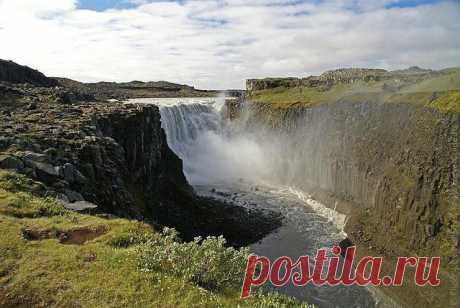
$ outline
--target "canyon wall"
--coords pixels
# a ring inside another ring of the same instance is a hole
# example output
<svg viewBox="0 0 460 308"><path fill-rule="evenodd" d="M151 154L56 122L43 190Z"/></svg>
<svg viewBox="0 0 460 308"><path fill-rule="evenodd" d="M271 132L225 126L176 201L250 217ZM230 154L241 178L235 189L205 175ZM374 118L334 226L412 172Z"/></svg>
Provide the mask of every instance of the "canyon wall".
<svg viewBox="0 0 460 308"><path fill-rule="evenodd" d="M359 103L345 100L313 107L298 106L283 107L271 104L250 102L246 104L248 129L260 125L282 142L284 161L278 172L285 183L305 190L327 205L349 215L346 231L352 240L390 255L402 255L413 253L429 255L450 254L457 248L450 236L455 233L458 208L457 193L458 176L457 171L459 115L454 113L443 113L425 107L402 103L378 104L370 99ZM232 114L239 113L233 110Z"/></svg>
<svg viewBox="0 0 460 308"><path fill-rule="evenodd" d="M156 204L167 197L159 193L165 185L173 192L182 191L188 192L192 190L186 181L182 171L182 162L169 148L161 126L159 110L156 106L141 106L117 104L84 104L71 106L40 103L33 108L21 107L19 103L15 110L2 115L2 132L0 149L5 151L1 167L11 167L45 184L44 194L56 196L66 202L88 201L97 205L101 212L142 219L152 217L148 204Z"/></svg>

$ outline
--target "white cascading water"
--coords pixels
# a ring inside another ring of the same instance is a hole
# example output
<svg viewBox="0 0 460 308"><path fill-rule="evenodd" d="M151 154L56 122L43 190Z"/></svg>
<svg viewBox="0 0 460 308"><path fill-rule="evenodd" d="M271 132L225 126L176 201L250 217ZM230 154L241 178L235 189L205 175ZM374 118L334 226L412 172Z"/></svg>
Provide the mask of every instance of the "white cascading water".
<svg viewBox="0 0 460 308"><path fill-rule="evenodd" d="M225 183L232 183L242 179L253 182L257 182L267 178L270 167L267 165L264 152L258 143L251 137L235 133L234 128L223 120L220 113L225 101L225 97L218 98L159 99L137 99L131 101L157 104L160 108L163 129L165 129L169 146L183 161L185 174L190 183L194 185Z"/></svg>
<svg viewBox="0 0 460 308"><path fill-rule="evenodd" d="M199 194L231 202L249 209L254 208L280 212L284 218L282 227L259 242L251 245L252 252L274 259L282 255L287 255L294 259L305 254L313 256L317 249L335 245L344 238L343 228L346 222L346 216L326 207L312 198L306 193L289 185L293 171L299 170L302 160L306 158L301 155L291 155L300 149L288 149L285 142L274 137L268 136L262 132L246 131L244 125L235 124L222 118L221 113L226 98L211 98L133 99L130 103L154 104L159 106L162 120L162 126L166 132L168 145L183 161L185 174L188 180ZM359 287L317 287L308 285L304 288L293 287L288 285L278 290L287 294L311 302L320 307L373 307L378 306L368 291Z"/></svg>
<svg viewBox="0 0 460 308"><path fill-rule="evenodd" d="M131 99L131 103L139 103L154 104L160 107L162 126L166 133L168 144L173 151L183 160L185 176L192 185L219 185L224 184L231 185L242 182L270 187L274 187L292 194L334 224L338 229L343 230L346 220L346 216L326 207L313 199L307 194L296 188L287 186L285 182L286 174L290 173L289 169L293 169L297 167L295 162L286 162L287 150L283 145L263 134L253 132L249 133L240 125L234 125L222 117L222 109L225 104L225 96L215 98L169 98L147 99ZM282 172L284 176L280 176L279 164L283 164Z"/></svg>

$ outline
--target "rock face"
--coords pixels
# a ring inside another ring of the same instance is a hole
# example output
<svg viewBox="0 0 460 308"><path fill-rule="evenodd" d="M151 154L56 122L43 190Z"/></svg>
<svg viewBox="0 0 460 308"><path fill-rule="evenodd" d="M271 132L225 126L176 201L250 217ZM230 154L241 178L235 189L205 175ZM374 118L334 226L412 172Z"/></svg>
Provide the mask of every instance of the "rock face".
<svg viewBox="0 0 460 308"><path fill-rule="evenodd" d="M325 204L350 215L346 230L352 240L378 249L391 255L403 255L411 253L434 255L443 253L442 246L454 230L455 221L450 221L451 214L455 217L458 176L457 172L459 115L454 113L446 114L420 106L409 104L378 104L371 102L340 102L311 108L305 107L277 108L269 104L255 103L249 104L251 110L249 122L261 124L273 133L278 134L281 140L286 140L285 163L278 172L285 182L311 192Z"/></svg>
<svg viewBox="0 0 460 308"><path fill-rule="evenodd" d="M275 172L281 183L304 190L327 206L346 214L349 218L344 229L350 240L340 245L344 247L352 243L357 245L362 254L384 257L386 263L394 265L398 256L440 256L443 269L440 270L441 287L419 288L411 284L413 276L408 275L409 282L402 288L384 290L404 306L411 307L426 305L440 307L449 306L449 289L454 290L458 284L457 266L460 252L460 204L459 200L458 145L460 124L459 113L451 112L443 113L438 110L411 103L377 103L369 96L369 100L341 99L335 103L321 104L313 107L298 105L283 107L272 103L250 102L246 104L247 112L241 119L247 119L247 129L259 132L262 126L268 137L279 141L279 153L270 153L278 159L279 167Z"/></svg>
<svg viewBox="0 0 460 308"><path fill-rule="evenodd" d="M48 87L56 86L59 84L55 80L47 77L40 72L30 68L26 66L22 66L15 63L11 61L0 60L0 81L8 82L13 83L27 83L35 86Z"/></svg>
<svg viewBox="0 0 460 308"><path fill-rule="evenodd" d="M109 208L112 213L121 208L125 214L130 209L138 208L144 204L156 204L162 201L161 190L166 186L172 193L178 190L191 191L191 187L187 183L182 171L182 162L168 147L164 133L161 127L159 110L156 106L151 105L147 106L135 106L128 111L108 113L96 119L94 124L98 135L105 136L105 148L102 149L90 141L82 147L78 157L82 168L90 178L90 182L97 183L97 187L90 185L84 190L91 194L97 195ZM99 188L102 183L106 183L108 191L101 193ZM123 188L136 193L126 194Z"/></svg>
<svg viewBox="0 0 460 308"><path fill-rule="evenodd" d="M85 104L71 107L60 105L38 104L39 108L31 110L16 110L11 117L6 118L2 121L3 149L9 149L13 146L15 150L12 155L5 155L0 161L0 166L26 173L48 185L48 194L59 196L65 201L73 202L86 200L99 205L99 210L119 215L139 218L150 217L152 213L145 208L145 203L156 204L162 200L160 192L163 184L174 192L181 190L188 192L192 191L182 172L182 163L167 145L165 136L161 126L159 109L152 105L138 106L119 104ZM28 125L19 127L21 121L27 121ZM22 139L22 134L30 136L28 140ZM36 116L44 119L37 121Z"/></svg>

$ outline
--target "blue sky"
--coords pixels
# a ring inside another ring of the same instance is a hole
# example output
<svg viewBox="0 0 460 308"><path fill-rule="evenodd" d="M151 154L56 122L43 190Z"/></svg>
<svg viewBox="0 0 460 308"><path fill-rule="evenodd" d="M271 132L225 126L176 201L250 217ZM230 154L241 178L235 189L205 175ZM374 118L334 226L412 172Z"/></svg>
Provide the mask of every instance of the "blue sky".
<svg viewBox="0 0 460 308"><path fill-rule="evenodd" d="M399 1L395 1L394 3L391 3L386 6L387 8L398 7L404 8L405 7L414 7L420 5L429 4L433 4L437 2L439 2L439 0L403 0Z"/></svg>
<svg viewBox="0 0 460 308"><path fill-rule="evenodd" d="M136 1L122 0L78 0L78 7L85 9L93 10L98 11L103 11L109 9L123 9L132 8L140 4L136 4ZM400 7L402 8L407 7L414 7L418 5L428 4L432 4L441 1L439 0L395 0L397 1L392 1L386 6L387 8ZM304 3L311 2L315 3L322 2L319 0L300 0L296 3ZM175 2L182 3L187 0L176 0L178 1L170 0L165 0L162 2ZM368 1L372 3L372 0ZM160 0L155 2L161 2ZM137 3L142 3L138 1Z"/></svg>
<svg viewBox="0 0 460 308"><path fill-rule="evenodd" d="M306 76L332 69L347 67L372 67L393 70L415 65L435 69L460 65L460 0L314 0L310 1L288 0L201 0L174 1L140 0L0 0L0 58L9 59L38 69L50 76L64 76L83 81L166 80L193 85L200 88L244 88L245 79L272 76Z"/></svg>
<svg viewBox="0 0 460 308"><path fill-rule="evenodd" d="M131 8L135 6L135 4L128 2L130 1L116 0L79 0L78 2L78 6L79 8L92 10L99 11L103 11L107 9L120 9Z"/></svg>

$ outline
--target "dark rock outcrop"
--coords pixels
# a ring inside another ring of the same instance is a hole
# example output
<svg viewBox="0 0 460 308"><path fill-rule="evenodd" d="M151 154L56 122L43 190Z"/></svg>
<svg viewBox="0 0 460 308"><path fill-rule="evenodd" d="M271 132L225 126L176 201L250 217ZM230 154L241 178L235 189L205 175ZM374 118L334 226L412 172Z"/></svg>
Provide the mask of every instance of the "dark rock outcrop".
<svg viewBox="0 0 460 308"><path fill-rule="evenodd" d="M17 84L27 83L36 86L44 87L48 87L57 86L58 82L55 80L47 77L39 71L32 69L28 67L17 64L12 61L6 61L0 59L0 81L12 83Z"/></svg>

